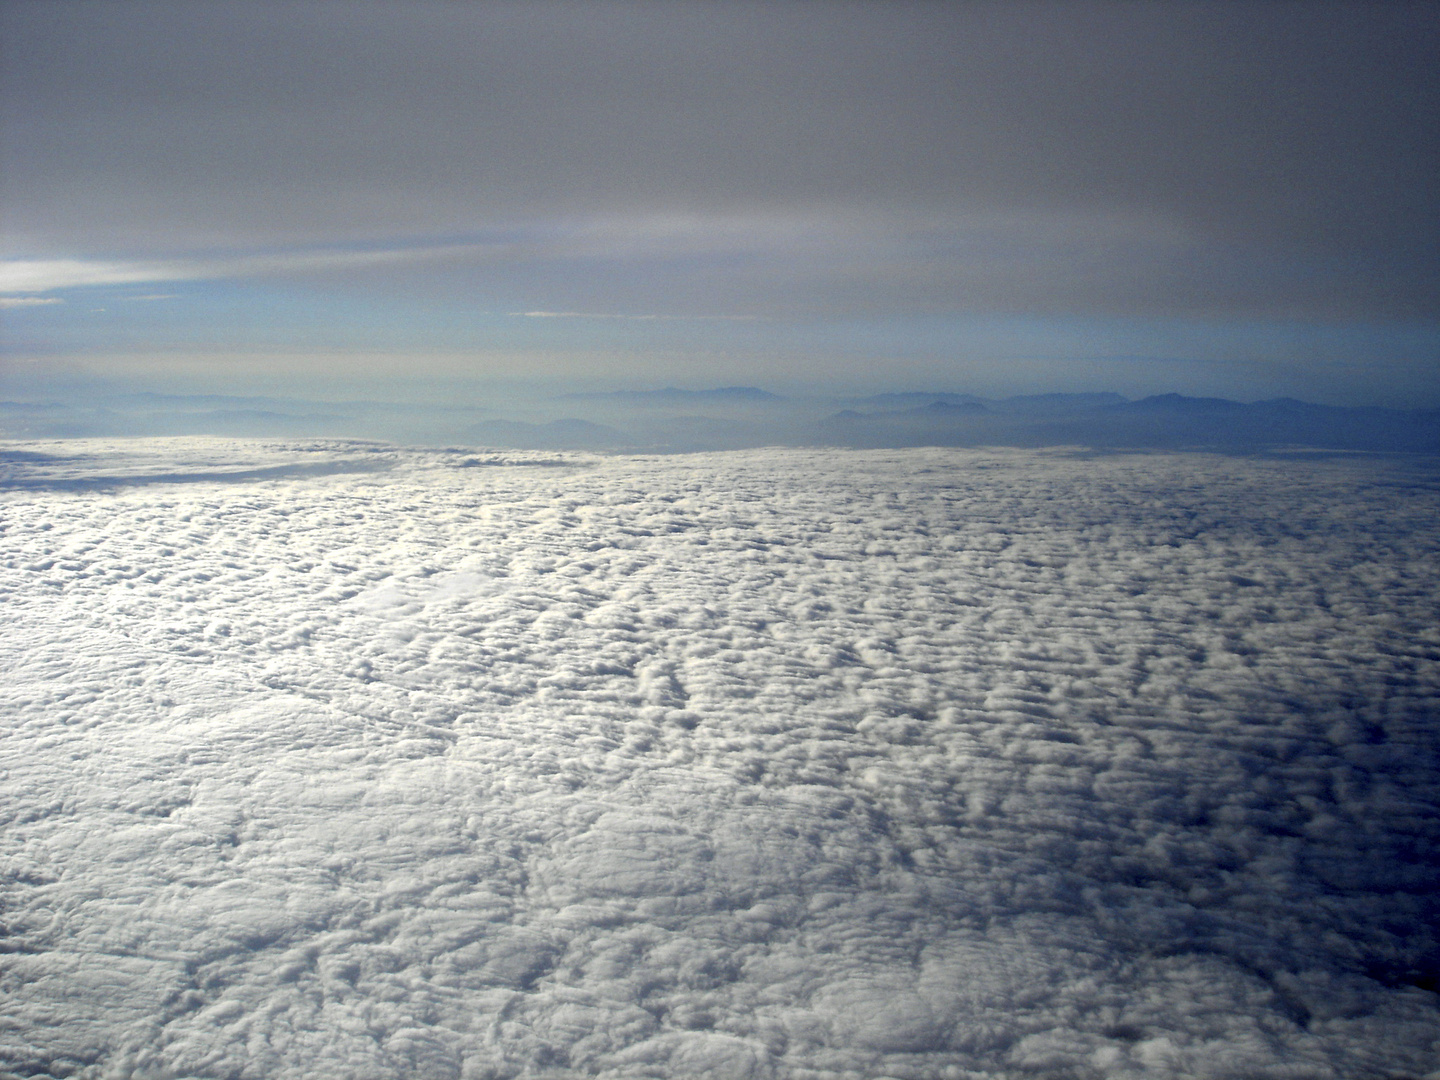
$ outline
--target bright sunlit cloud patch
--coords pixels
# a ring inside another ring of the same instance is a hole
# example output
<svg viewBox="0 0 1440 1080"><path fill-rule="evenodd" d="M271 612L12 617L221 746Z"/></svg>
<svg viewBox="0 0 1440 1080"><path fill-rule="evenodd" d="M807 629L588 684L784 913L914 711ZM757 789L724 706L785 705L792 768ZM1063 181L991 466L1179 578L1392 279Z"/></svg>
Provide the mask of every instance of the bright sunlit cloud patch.
<svg viewBox="0 0 1440 1080"><path fill-rule="evenodd" d="M254 254L235 254L212 257L190 257L160 261L118 261L76 258L24 259L0 260L0 290L22 293L37 293L91 286L108 286L172 281L205 280L347 270L463 255L472 256L493 250L495 245L467 243L443 245L417 245L367 250L308 250ZM164 299L167 295L150 295L128 299Z"/></svg>
<svg viewBox="0 0 1440 1080"><path fill-rule="evenodd" d="M0 706L12 723L0 747L0 891L8 937L0 958L0 1070L19 1075L731 1078L1104 1076L1120 1078L1425 1076L1435 1062L1436 851L1437 555L1433 468L1412 463L980 450L766 450L681 457L413 449L348 441L117 440L0 446L0 501L8 525Z"/></svg>
<svg viewBox="0 0 1440 1080"><path fill-rule="evenodd" d="M14 259L0 261L0 289L8 292L35 293L86 286L118 285L167 280L181 280L199 275L194 267L179 263L157 262L128 262L59 258L55 259Z"/></svg>

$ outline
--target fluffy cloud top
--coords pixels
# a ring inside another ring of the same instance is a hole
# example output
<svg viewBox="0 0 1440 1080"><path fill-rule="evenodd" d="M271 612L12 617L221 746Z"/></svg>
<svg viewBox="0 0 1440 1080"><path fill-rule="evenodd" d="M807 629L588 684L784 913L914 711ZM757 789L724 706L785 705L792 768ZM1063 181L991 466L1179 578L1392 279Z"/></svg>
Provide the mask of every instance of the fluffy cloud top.
<svg viewBox="0 0 1440 1080"><path fill-rule="evenodd" d="M1348 1077L1427 1073L1437 1062L1435 738L1440 580L1433 475L1392 464L959 450L761 451L673 458L404 451L361 444L10 443L4 455L3 780L2 1067L21 1075L572 1077Z"/></svg>

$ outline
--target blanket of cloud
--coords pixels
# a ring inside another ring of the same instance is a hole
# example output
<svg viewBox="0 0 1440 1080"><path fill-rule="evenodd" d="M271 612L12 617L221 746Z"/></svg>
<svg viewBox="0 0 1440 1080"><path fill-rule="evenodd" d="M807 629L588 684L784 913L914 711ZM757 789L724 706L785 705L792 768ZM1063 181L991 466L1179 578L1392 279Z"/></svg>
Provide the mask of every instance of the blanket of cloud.
<svg viewBox="0 0 1440 1080"><path fill-rule="evenodd" d="M418 450L349 442L149 441L8 444L1 487L0 892L0 1074L100 1078L1068 1078L1390 1078L1440 1075L1440 760L1440 475L1431 461L965 449L755 450L679 457Z"/></svg>

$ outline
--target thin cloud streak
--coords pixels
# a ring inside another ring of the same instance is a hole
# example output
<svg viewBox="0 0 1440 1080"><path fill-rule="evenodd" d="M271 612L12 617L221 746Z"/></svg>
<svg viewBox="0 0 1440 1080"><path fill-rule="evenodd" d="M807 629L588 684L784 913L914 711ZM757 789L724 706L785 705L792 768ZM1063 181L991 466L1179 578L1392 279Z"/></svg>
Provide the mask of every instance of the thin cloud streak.
<svg viewBox="0 0 1440 1080"><path fill-rule="evenodd" d="M0 289L13 292L38 293L78 287L132 284L168 280L180 280L197 276L193 269L176 264L135 262L129 263L76 259L30 259L0 261Z"/></svg>
<svg viewBox="0 0 1440 1080"><path fill-rule="evenodd" d="M541 311L513 312L516 316L529 318L566 319L598 319L648 321L759 321L759 316L743 315L678 315L542 311Z"/></svg>
<svg viewBox="0 0 1440 1080"><path fill-rule="evenodd" d="M148 261L119 262L78 258L38 259L15 259L0 261L0 288L11 292L40 293L87 286L107 286L170 281L209 280L314 272L341 271L473 254L493 249L495 245L465 244L402 248L374 251L315 251L152 262ZM166 297L132 297L127 299L157 299Z"/></svg>

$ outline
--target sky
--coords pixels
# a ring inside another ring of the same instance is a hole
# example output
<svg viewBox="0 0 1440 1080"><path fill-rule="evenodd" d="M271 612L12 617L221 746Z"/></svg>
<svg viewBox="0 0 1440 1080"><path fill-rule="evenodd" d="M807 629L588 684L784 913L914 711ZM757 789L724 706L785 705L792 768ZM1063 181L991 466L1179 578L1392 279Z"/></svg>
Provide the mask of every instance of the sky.
<svg viewBox="0 0 1440 1080"><path fill-rule="evenodd" d="M0 2L0 396L89 383L192 392L305 392L342 397L370 384L421 397L457 386L530 382L563 389L754 384L773 390L1190 393L1254 400L1283 395L1335 404L1440 407L1440 75L1440 6L1433 4L814 3L102 3Z"/></svg>

